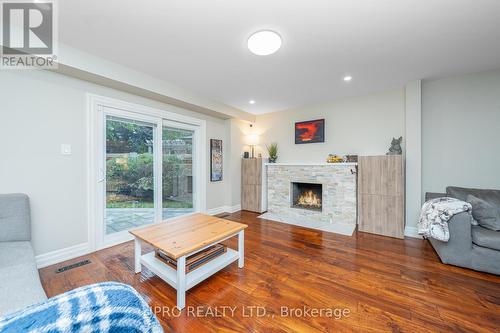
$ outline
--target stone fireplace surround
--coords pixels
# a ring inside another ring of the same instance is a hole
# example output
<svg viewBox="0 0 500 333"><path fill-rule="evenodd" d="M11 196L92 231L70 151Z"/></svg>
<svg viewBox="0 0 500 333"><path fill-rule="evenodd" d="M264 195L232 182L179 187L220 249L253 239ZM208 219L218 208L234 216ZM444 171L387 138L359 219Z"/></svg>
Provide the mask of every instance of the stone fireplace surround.
<svg viewBox="0 0 500 333"><path fill-rule="evenodd" d="M357 214L356 189L356 163L331 163L309 164L267 163L268 202L268 212L261 217L281 222L327 231L351 235L356 225ZM322 211L296 208L290 206L292 186L292 182L322 184Z"/></svg>

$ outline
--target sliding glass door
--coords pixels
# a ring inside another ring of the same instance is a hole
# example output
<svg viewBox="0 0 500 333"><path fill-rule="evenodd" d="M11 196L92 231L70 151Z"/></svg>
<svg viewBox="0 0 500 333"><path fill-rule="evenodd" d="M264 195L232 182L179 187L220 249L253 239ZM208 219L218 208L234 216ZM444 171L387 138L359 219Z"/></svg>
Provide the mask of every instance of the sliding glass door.
<svg viewBox="0 0 500 333"><path fill-rule="evenodd" d="M155 222L155 194L157 190L154 179L155 171L154 162L156 157L154 153L156 124L107 115L106 120L105 157L106 179L106 194L105 229L107 235L114 233L128 230Z"/></svg>
<svg viewBox="0 0 500 333"><path fill-rule="evenodd" d="M194 212L194 186L195 180L193 164L194 158L194 139L195 131L183 125L184 128L174 127L176 125L165 121L162 132L162 153L163 157L162 174L162 202L163 206L162 215L163 219L166 219Z"/></svg>
<svg viewBox="0 0 500 333"><path fill-rule="evenodd" d="M200 195L204 190L202 178L202 168L199 145L201 141L200 126L179 121L168 120L153 112L150 114L131 109L125 110L117 107L97 106L95 132L95 165L97 166L95 196L95 241L97 249L130 239L129 230L164 221L204 209Z"/></svg>

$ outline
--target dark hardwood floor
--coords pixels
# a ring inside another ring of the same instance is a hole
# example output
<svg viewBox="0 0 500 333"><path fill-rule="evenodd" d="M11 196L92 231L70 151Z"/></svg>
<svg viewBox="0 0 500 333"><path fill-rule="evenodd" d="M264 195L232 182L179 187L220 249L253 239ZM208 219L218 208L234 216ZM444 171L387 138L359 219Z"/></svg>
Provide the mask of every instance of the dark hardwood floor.
<svg viewBox="0 0 500 333"><path fill-rule="evenodd" d="M255 213L237 212L225 218L249 224L245 234L245 268L240 270L235 263L187 292L187 307L179 317L158 313L158 317L167 332L500 332L500 277L442 264L427 241L415 239L400 240L358 232L351 237L317 231L259 219ZM69 261L65 264L89 258L91 264L56 274L55 269L63 264L51 266L40 270L43 286L50 297L80 286L101 281L119 281L134 286L152 307L163 307L166 311L175 306L175 290L144 268L141 274L133 274L133 243L130 242ZM281 307L304 309L349 309L350 313L337 320L339 312L323 312L321 317L305 316L286 316L281 314ZM259 306L258 313L251 314L251 306ZM207 316L195 316L194 310L202 312ZM231 241L229 245L236 246L236 241ZM233 316L229 307L235 307Z"/></svg>

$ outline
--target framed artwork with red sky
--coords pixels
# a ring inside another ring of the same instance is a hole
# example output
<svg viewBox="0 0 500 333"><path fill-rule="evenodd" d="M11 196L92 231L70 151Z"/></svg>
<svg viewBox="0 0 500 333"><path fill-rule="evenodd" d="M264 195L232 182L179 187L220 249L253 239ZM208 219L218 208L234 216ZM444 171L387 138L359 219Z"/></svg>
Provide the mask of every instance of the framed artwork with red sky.
<svg viewBox="0 0 500 333"><path fill-rule="evenodd" d="M325 120L323 119L317 119L319 120L314 120L295 123L295 144L316 143L320 142L324 142Z"/></svg>

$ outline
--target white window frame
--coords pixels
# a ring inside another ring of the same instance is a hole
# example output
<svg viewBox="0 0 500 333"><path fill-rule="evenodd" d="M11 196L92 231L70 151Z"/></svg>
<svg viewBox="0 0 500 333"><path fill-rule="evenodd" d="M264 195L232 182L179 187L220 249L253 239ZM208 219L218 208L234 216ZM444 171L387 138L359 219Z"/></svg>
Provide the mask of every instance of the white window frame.
<svg viewBox="0 0 500 333"><path fill-rule="evenodd" d="M206 149L206 121L165 110L158 109L93 94L87 94L88 104L88 149L87 153L88 159L88 230L89 248L94 251L131 240L132 236L127 231L106 235L104 218L105 200L105 170L104 165L105 157L104 144L106 115L141 121L155 125L154 139L155 145L153 149L155 157L154 168L154 180L156 189L155 194L155 223L160 223L171 219L162 220L162 134L163 126L182 128L193 130L195 138L193 162L195 180L193 184L193 201L194 213L206 211L207 156Z"/></svg>

